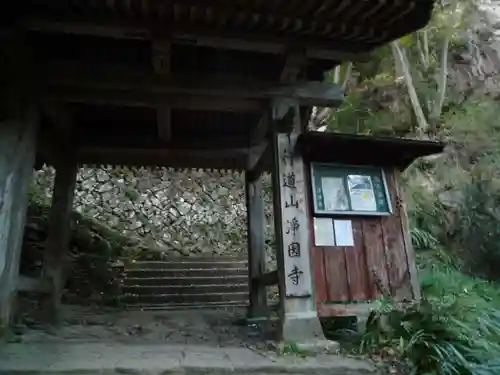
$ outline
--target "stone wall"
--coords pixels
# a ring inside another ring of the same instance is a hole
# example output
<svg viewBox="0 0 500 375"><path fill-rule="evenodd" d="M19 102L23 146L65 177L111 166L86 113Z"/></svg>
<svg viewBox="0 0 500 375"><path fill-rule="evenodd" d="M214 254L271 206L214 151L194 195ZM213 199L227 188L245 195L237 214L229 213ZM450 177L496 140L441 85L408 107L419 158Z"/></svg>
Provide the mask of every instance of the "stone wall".
<svg viewBox="0 0 500 375"><path fill-rule="evenodd" d="M139 238L150 249L156 249L169 255L186 255L216 254L227 255L245 253L247 249L246 230L246 211L243 173L194 170L182 171L163 168L150 169L144 168L103 167L101 168L81 168L78 175L74 206L76 211L100 221L128 236ZM55 171L48 166L35 173L32 193L37 200L50 204ZM265 196L268 263L272 264L274 259L272 248L273 236L273 227L270 176L266 176L264 186L266 192Z"/></svg>

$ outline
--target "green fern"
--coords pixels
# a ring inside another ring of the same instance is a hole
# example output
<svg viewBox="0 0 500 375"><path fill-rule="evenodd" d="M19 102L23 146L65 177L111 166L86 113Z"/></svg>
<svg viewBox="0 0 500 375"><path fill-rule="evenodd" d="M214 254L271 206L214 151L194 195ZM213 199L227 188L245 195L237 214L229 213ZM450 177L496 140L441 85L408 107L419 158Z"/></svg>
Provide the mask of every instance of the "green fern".
<svg viewBox="0 0 500 375"><path fill-rule="evenodd" d="M432 249L438 246L439 241L430 233L424 230L417 228L413 228L410 230L411 240L412 244L415 249L419 250Z"/></svg>
<svg viewBox="0 0 500 375"><path fill-rule="evenodd" d="M423 298L420 302L404 306L393 304L389 306L386 300L370 317L362 343L362 349L382 351L389 349L395 351L410 364L412 374L461 375L491 375L500 373L497 355L500 351L500 300L497 286L479 279L463 275L456 267L430 260L422 273L421 282Z"/></svg>

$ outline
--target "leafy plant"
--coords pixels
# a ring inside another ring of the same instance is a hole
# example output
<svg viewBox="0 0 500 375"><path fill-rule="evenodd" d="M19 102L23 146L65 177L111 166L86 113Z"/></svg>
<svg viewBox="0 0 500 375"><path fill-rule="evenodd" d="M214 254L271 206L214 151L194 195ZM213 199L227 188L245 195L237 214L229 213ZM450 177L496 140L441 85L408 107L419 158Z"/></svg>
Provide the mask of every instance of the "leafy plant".
<svg viewBox="0 0 500 375"><path fill-rule="evenodd" d="M413 247L418 250L425 249L430 249L436 247L438 244L438 240L430 233L422 229L416 228L412 228L410 231L411 239Z"/></svg>
<svg viewBox="0 0 500 375"><path fill-rule="evenodd" d="M369 318L366 332L362 341L362 349L374 351L395 350L406 362L411 374L460 375L469 375L498 374L498 365L497 354L500 349L500 301L496 286L475 278L463 275L459 270L451 266L433 261L424 271L421 282L423 297L420 302L404 306L382 301L377 309Z"/></svg>

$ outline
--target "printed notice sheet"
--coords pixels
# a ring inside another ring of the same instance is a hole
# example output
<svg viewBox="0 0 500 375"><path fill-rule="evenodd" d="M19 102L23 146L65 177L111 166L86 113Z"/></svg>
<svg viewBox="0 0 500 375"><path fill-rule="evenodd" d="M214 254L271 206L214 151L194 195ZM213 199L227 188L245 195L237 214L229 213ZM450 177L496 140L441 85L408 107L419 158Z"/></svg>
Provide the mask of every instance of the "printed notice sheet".
<svg viewBox="0 0 500 375"><path fill-rule="evenodd" d="M347 196L344 185L344 182L342 178L332 177L323 177L321 180L322 186L324 203L325 207L325 211L346 211L349 209Z"/></svg>
<svg viewBox="0 0 500 375"><path fill-rule="evenodd" d="M335 246L334 230L333 221L331 218L314 218L314 230L315 246Z"/></svg>
<svg viewBox="0 0 500 375"><path fill-rule="evenodd" d="M354 242L352 224L351 220L334 220L334 229L336 246L354 246Z"/></svg>
<svg viewBox="0 0 500 375"><path fill-rule="evenodd" d="M348 175L348 182L349 192L351 200L351 207L353 211L358 211L373 212L377 211L376 201L372 183L370 176L354 175Z"/></svg>

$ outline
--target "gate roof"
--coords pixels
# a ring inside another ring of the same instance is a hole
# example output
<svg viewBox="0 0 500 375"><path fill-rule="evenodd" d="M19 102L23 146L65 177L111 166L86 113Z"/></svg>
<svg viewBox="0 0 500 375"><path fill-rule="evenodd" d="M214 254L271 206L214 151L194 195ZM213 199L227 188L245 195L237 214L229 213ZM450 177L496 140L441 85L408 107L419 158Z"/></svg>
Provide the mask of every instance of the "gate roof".
<svg viewBox="0 0 500 375"><path fill-rule="evenodd" d="M322 84L323 74L343 61L361 59L366 52L422 27L428 22L434 4L431 0L78 0L27 0L9 3L9 8L0 12L3 29L21 30L23 43L30 48L24 65L32 72L30 79L42 101L42 154L49 159L57 157L58 142L75 152L80 163L152 165L195 168L250 169L262 155L266 156L266 136L269 132L267 111L271 102L281 98L298 100L305 118L311 105L334 106L342 100L341 91L334 86ZM13 64L17 72L19 58Z"/></svg>

